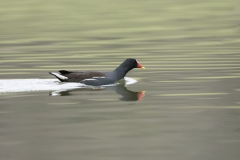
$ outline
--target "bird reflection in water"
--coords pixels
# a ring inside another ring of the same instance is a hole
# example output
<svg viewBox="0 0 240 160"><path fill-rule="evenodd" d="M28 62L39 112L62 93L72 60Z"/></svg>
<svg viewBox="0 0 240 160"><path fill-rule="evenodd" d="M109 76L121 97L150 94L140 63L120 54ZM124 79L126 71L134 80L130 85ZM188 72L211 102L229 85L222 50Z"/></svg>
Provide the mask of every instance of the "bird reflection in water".
<svg viewBox="0 0 240 160"><path fill-rule="evenodd" d="M49 96L68 96L72 95L73 92L88 91L97 91L110 90L114 91L118 94L122 96L119 100L126 101L138 101L142 100L145 94L145 91L141 91L137 92L128 90L124 85L120 84L119 85L113 86L106 86L87 88L81 88L65 90L58 91L54 91L50 92Z"/></svg>

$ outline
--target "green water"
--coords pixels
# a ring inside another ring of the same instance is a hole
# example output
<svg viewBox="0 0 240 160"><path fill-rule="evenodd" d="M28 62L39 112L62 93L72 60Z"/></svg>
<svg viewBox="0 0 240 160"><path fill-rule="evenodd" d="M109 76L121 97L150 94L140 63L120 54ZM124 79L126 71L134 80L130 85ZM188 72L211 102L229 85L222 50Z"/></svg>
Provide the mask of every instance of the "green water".
<svg viewBox="0 0 240 160"><path fill-rule="evenodd" d="M45 159L54 160L76 159L93 160L118 160L122 159L137 160L153 159L182 160L214 160L239 159L240 137L240 47L240 2L236 0L225 1L207 0L200 1L192 0L181 0L161 1L157 0L139 1L135 0L127 1L94 0L86 1L62 0L44 0L38 1L28 0L16 1L0 1L0 79L23 79L35 78L48 79L53 78L48 72L64 69L69 70L102 70L111 71L125 59L130 57L137 58L140 63L145 66L146 70L134 69L126 76L136 79L137 83L127 86L128 90L132 92L145 91L145 95L141 101L122 101L120 95L111 90L75 90L64 96L49 97L49 91L34 92L0 93L0 159L9 160L40 160Z"/></svg>

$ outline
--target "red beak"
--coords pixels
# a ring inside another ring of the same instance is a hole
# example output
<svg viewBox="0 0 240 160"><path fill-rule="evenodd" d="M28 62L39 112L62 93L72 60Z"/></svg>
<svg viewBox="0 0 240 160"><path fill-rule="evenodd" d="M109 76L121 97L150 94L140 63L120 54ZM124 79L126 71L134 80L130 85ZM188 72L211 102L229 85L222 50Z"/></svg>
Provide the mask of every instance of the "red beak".
<svg viewBox="0 0 240 160"><path fill-rule="evenodd" d="M146 68L137 61L137 68L145 69Z"/></svg>

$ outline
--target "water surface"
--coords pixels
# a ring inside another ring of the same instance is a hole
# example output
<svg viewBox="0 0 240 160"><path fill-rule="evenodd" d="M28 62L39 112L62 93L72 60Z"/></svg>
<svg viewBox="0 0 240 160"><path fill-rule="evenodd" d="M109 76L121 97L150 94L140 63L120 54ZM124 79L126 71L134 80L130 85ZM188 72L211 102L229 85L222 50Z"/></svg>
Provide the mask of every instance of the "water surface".
<svg viewBox="0 0 240 160"><path fill-rule="evenodd" d="M238 0L222 1L191 1L187 0L169 1L112 1L104 0L100 2L95 0L87 1L60 1L52 0L30 1L26 0L18 1L14 0L7 2L0 2L1 10L0 25L0 63L1 67L0 78L1 84L0 89L10 84L9 80L17 82L15 90L25 86L33 89L16 92L0 92L0 159L39 160L46 159L53 160L78 159L91 160L95 159L100 160L127 159L132 160L159 159L196 160L209 159L214 160L239 159L240 137L240 52L240 42L239 31L240 9ZM66 85L60 84L47 72L62 70L98 70L111 71L125 59L130 57L135 58L146 67L146 70L134 69L126 75L138 82L126 86L122 85L95 89L77 88L70 89L63 88L59 90L53 87ZM25 83L30 79L41 79L53 88L49 89L35 90L30 86L35 80ZM138 99L138 94L145 90L145 95Z"/></svg>

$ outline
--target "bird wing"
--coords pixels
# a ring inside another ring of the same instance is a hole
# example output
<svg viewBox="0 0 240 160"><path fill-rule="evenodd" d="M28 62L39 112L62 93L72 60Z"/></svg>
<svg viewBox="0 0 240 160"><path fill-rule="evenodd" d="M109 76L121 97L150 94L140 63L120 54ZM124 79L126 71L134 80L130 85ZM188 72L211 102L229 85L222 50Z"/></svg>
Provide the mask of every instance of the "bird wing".
<svg viewBox="0 0 240 160"><path fill-rule="evenodd" d="M60 72L62 76L67 77L66 83L67 82L80 82L86 79L93 79L95 76L95 78L98 77L104 77L105 79L106 73L104 72L99 72L93 71L81 72L71 71L62 70L58 71Z"/></svg>

